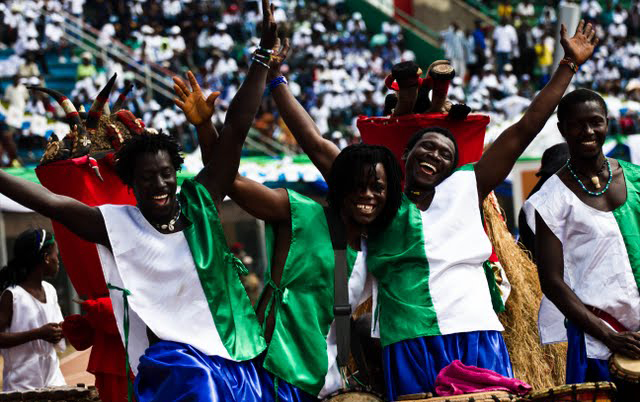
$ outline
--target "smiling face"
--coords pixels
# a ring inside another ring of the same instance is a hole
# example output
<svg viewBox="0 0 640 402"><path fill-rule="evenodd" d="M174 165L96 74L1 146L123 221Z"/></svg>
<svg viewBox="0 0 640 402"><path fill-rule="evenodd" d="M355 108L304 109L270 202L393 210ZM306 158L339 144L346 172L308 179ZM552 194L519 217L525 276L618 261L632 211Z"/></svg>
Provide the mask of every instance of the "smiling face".
<svg viewBox="0 0 640 402"><path fill-rule="evenodd" d="M134 171L132 187L139 208L145 217L153 223L164 223L172 219L176 209L176 193L177 187L176 170L167 151L160 150L154 153L148 152L142 153L138 156L134 165Z"/></svg>
<svg viewBox="0 0 640 402"><path fill-rule="evenodd" d="M416 143L406 156L406 176L408 188L415 188L430 189L434 187L447 177L454 170L455 146L452 140L440 133L436 132L426 132L422 136Z"/></svg>
<svg viewBox="0 0 640 402"><path fill-rule="evenodd" d="M558 128L565 139L569 148L569 152L573 158L584 159L589 159L598 156L602 151L602 146L605 140L608 127L608 122L606 114L601 105L595 101L589 100L589 101L577 103L570 109L564 121L558 123Z"/></svg>
<svg viewBox="0 0 640 402"><path fill-rule="evenodd" d="M386 204L388 189L387 175L382 163L377 163L374 170L371 165L364 165L359 182L360 184L352 192L348 193L343 202L342 209L344 214L359 225L368 225L374 222L383 210Z"/></svg>

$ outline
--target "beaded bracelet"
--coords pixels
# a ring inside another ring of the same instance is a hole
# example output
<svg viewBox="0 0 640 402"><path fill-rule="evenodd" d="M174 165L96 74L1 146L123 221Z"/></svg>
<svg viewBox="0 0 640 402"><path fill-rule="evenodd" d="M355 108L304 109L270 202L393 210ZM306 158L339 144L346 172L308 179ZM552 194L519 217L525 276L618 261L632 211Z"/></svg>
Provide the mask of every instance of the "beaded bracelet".
<svg viewBox="0 0 640 402"><path fill-rule="evenodd" d="M260 46L255 49L254 54L261 54L261 55L269 57L273 54L273 50L272 49L264 48Z"/></svg>
<svg viewBox="0 0 640 402"><path fill-rule="evenodd" d="M267 68L268 69L270 68L268 64L262 61L255 57L253 57L252 60L253 61Z"/></svg>
<svg viewBox="0 0 640 402"><path fill-rule="evenodd" d="M270 62L271 58L270 56L267 56L260 54L254 52L252 56L254 58L252 59L257 59L262 61L268 64Z"/></svg>
<svg viewBox="0 0 640 402"><path fill-rule="evenodd" d="M570 58L568 57L564 57L559 63L559 65L566 65L572 70L574 74L579 70L579 66Z"/></svg>
<svg viewBox="0 0 640 402"><path fill-rule="evenodd" d="M284 76L278 76L270 81L268 85L269 92L273 92L275 88L282 84L288 85L288 82Z"/></svg>

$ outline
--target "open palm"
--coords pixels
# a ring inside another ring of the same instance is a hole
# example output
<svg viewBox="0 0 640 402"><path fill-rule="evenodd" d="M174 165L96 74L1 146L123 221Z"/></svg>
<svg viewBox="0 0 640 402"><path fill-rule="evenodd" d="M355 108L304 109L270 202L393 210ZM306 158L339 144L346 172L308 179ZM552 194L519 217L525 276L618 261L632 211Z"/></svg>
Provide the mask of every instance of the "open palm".
<svg viewBox="0 0 640 402"><path fill-rule="evenodd" d="M561 44L565 52L565 56L571 58L576 64L581 65L591 56L599 40L596 36L596 29L589 23L585 25L585 21L581 20L573 37L569 38L566 27L563 23L561 26Z"/></svg>
<svg viewBox="0 0 640 402"><path fill-rule="evenodd" d="M220 94L218 91L211 94L205 99L201 89L192 72L188 70L187 75L191 88L186 85L184 81L177 76L173 77L175 95L174 102L183 112L190 124L197 126L210 121L215 109L215 102Z"/></svg>

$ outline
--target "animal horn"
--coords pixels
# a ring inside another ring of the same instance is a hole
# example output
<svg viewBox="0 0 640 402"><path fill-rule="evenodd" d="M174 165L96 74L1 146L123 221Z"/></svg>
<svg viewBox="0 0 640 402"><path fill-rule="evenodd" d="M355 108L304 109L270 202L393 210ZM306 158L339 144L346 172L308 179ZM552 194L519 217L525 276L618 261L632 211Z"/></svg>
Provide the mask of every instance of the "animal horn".
<svg viewBox="0 0 640 402"><path fill-rule="evenodd" d="M54 90L42 87L36 86L29 86L26 88L33 90L43 92L49 95L54 98L63 109L65 113L67 121L72 127L77 126L79 130L84 130L84 125L81 120L78 112L73 104L66 96L59 92Z"/></svg>
<svg viewBox="0 0 640 402"><path fill-rule="evenodd" d="M124 104L125 101L127 96L132 89L134 85L130 82L124 89L118 97L114 105L114 107L112 113L115 113L121 109Z"/></svg>
<svg viewBox="0 0 640 402"><path fill-rule="evenodd" d="M86 122L86 128L89 130L95 129L97 126L100 118L104 111L104 106L108 104L109 97L117 77L117 72L111 78L105 86L100 92L93 103L88 113L88 116Z"/></svg>

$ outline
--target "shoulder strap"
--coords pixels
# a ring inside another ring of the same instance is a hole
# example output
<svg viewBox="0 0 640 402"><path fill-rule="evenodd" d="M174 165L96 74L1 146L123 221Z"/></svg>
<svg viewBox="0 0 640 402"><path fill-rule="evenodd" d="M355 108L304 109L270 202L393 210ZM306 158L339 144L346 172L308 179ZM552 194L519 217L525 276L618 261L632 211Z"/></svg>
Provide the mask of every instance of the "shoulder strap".
<svg viewBox="0 0 640 402"><path fill-rule="evenodd" d="M334 315L336 326L337 354L338 367L346 367L350 352L350 325L351 307L349 302L348 285L348 269L346 257L346 233L344 224L336 212L330 209L325 207L324 210L328 225L334 251L335 264L334 275Z"/></svg>

